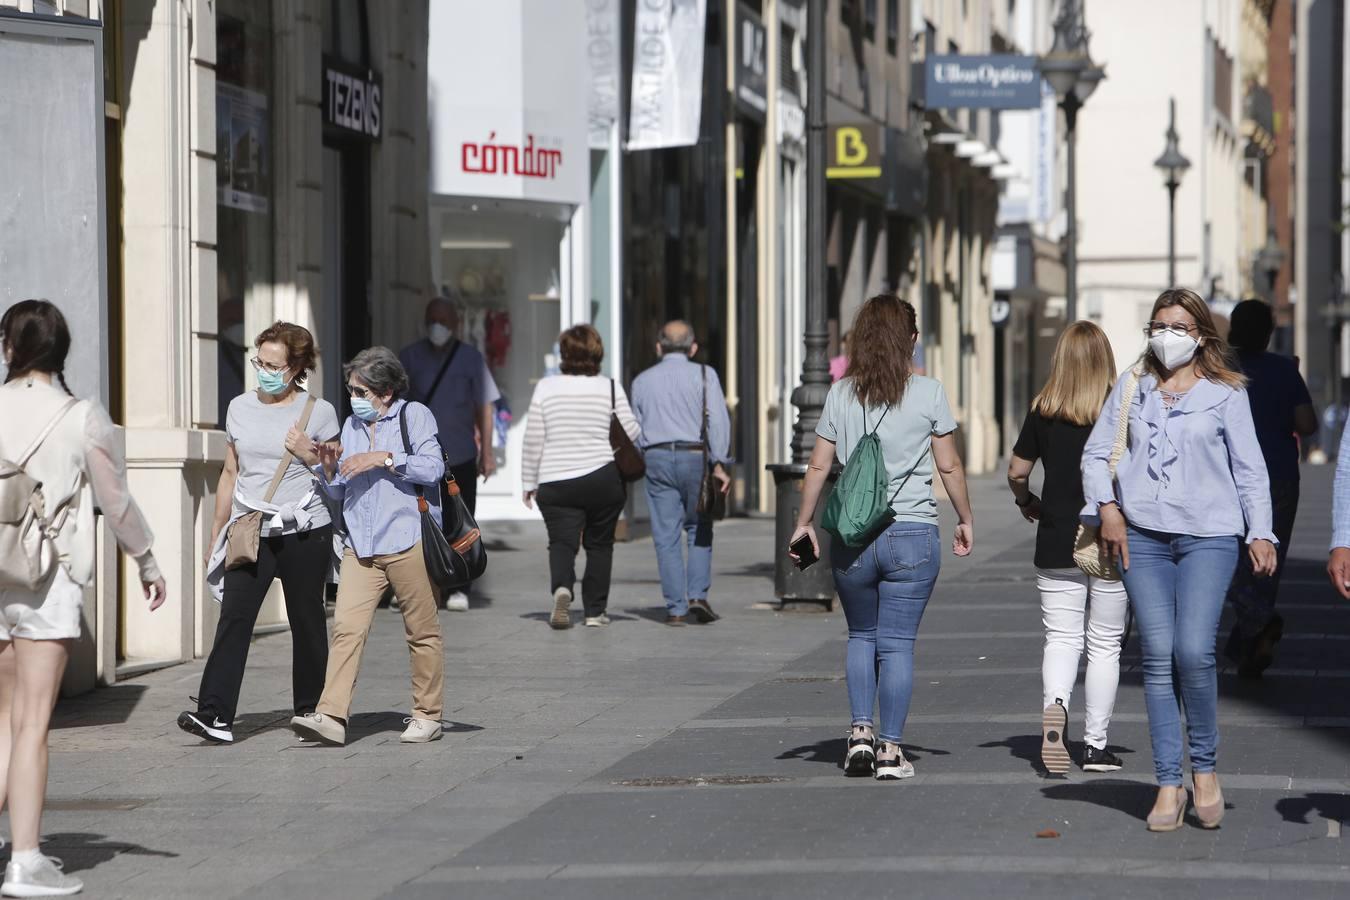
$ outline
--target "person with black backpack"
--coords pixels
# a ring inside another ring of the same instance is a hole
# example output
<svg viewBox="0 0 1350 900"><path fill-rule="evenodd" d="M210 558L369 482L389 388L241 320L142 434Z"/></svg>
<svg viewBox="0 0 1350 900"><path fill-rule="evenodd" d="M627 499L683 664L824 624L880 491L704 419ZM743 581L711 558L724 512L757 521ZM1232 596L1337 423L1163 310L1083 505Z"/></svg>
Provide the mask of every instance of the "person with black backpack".
<svg viewBox="0 0 1350 900"><path fill-rule="evenodd" d="M846 674L852 717L844 774L890 781L915 775L900 746L912 694L914 645L919 625L940 571L941 546L932 480L935 467L958 516L952 552L965 557L973 548L973 518L954 432L957 426L940 382L912 373L913 349L917 333L915 311L909 303L890 294L871 297L858 312L852 334L850 363L845 377L831 387L816 430L816 440L805 478L801 505L790 547L807 538L818 557L819 545L812 519L836 456L845 464L823 512L822 525L831 535L831 565L849 629ZM874 707L879 702L879 729L874 727Z"/></svg>
<svg viewBox="0 0 1350 900"><path fill-rule="evenodd" d="M495 405L501 395L483 355L475 346L458 338L460 323L458 311L452 302L439 296L428 303L425 313L425 337L405 347L398 355L409 379L409 398L427 406L435 416L439 440L449 464L448 469L470 514L476 514L477 481L480 477L485 481L497 472L493 446ZM469 599L464 590L454 590L442 598L443 607L451 611L468 611ZM449 503L446 478L442 483L442 509Z"/></svg>

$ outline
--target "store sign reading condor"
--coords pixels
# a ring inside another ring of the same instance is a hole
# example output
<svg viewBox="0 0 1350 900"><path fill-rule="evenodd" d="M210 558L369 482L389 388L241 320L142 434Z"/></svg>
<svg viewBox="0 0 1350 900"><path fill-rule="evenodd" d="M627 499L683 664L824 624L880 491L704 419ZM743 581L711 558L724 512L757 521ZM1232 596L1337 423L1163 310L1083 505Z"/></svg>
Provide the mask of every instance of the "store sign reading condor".
<svg viewBox="0 0 1350 900"><path fill-rule="evenodd" d="M535 134L528 134L524 143L518 144L496 142L497 134L493 130L485 142L465 141L461 147L461 169L467 175L506 175L553 180L559 176L563 164L564 156L560 140L555 138L544 138L537 147Z"/></svg>
<svg viewBox="0 0 1350 900"><path fill-rule="evenodd" d="M323 61L324 74L322 92L322 104L325 126L349 136L357 136L373 142L381 138L382 118L382 79L374 70L364 71L325 57Z"/></svg>

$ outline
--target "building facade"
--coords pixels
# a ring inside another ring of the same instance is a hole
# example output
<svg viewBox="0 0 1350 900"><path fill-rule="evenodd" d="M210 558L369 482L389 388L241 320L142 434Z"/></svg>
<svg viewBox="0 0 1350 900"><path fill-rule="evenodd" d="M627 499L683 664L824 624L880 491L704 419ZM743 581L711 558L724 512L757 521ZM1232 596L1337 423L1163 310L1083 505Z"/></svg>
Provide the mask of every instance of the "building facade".
<svg viewBox="0 0 1350 900"><path fill-rule="evenodd" d="M251 337L278 318L306 325L318 339L322 360L310 389L342 406L341 362L375 342L396 346L416 336L431 283L427 233L427 1L401 0L371 9L365 0L222 0L173 3L127 0L61 4L5 0L21 12L91 17L103 23L107 208L109 407L124 436L130 485L150 523L171 601L152 615L145 610L134 572L114 559L97 589L88 623L101 650L93 664L78 659L72 669L89 673L83 688L143 669L188 660L210 648L217 612L204 587L204 562L225 442L222 426L229 399L253 385ZM284 625L279 585L259 621L262 629Z"/></svg>

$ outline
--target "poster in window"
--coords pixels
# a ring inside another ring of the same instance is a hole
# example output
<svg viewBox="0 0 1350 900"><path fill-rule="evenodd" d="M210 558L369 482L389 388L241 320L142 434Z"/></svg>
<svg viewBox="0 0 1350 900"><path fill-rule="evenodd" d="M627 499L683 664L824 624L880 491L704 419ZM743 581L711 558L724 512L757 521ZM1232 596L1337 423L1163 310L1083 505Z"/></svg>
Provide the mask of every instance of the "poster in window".
<svg viewBox="0 0 1350 900"><path fill-rule="evenodd" d="M219 205L249 212L265 214L269 211L270 180L269 123L266 94L224 83L217 83L217 176Z"/></svg>

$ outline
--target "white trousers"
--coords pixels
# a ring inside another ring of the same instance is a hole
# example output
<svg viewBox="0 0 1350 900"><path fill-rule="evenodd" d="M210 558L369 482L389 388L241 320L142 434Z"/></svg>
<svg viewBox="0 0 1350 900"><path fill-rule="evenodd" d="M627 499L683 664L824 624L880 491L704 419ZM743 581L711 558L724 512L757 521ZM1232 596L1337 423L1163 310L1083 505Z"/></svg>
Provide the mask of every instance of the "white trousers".
<svg viewBox="0 0 1350 900"><path fill-rule="evenodd" d="M1046 637L1042 666L1044 705L1049 706L1059 699L1068 708L1086 638L1087 664L1085 683L1085 717L1084 736L1087 743L1099 749L1105 748L1108 727L1117 694L1121 640L1124 632L1128 601L1123 583L1088 576L1077 568L1038 569L1037 578Z"/></svg>

